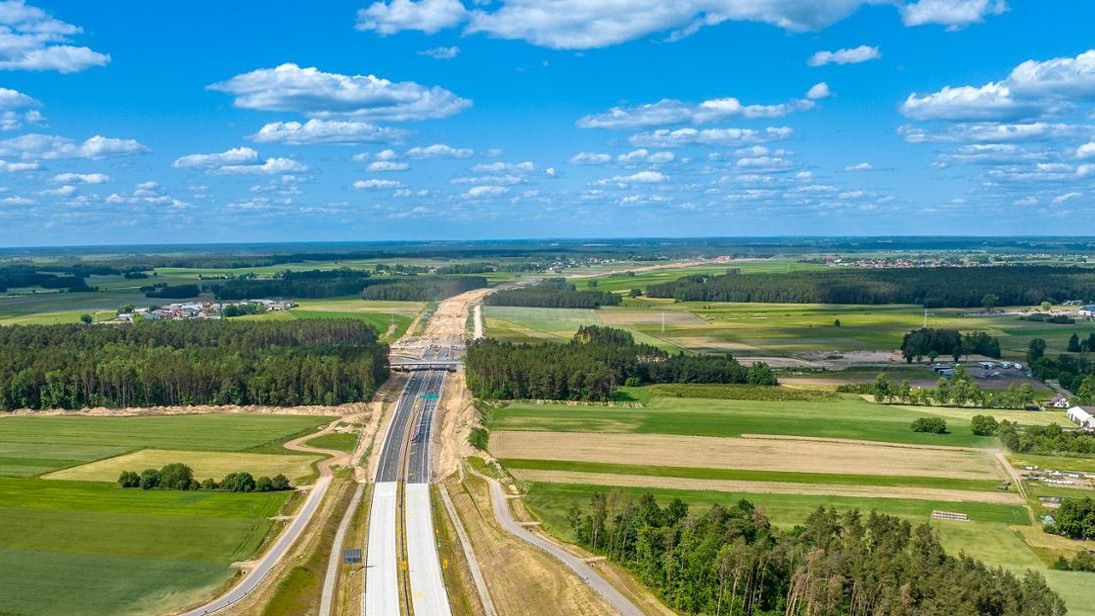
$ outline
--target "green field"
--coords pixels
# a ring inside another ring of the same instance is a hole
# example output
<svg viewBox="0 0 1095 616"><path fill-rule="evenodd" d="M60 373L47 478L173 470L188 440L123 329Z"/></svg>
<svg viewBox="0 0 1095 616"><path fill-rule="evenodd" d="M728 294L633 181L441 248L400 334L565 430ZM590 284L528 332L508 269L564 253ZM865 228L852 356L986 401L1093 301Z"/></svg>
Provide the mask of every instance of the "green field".
<svg viewBox="0 0 1095 616"><path fill-rule="evenodd" d="M542 430L609 433L613 432L726 437L748 434L764 434L852 439L910 444L979 447L997 446L996 438L974 436L970 431L969 422L950 421L950 434L939 435L913 432L910 427L912 420L930 414L905 408L874 404L853 396L845 396L832 400L779 403L750 400L717 400L654 398L642 408L514 403L491 413L488 425L491 430Z"/></svg>
<svg viewBox="0 0 1095 616"><path fill-rule="evenodd" d="M308 440L305 444L311 447L341 451L346 452L353 452L357 446L358 436L356 433L330 433Z"/></svg>
<svg viewBox="0 0 1095 616"><path fill-rule="evenodd" d="M728 269L737 269L744 274L784 273L792 271L806 271L827 269L825 265L800 263L791 261L773 260L742 261L713 263L683 268L669 268L635 273L628 275L626 270L595 278L598 289L612 291L627 291L637 288L645 291L649 285L673 281L685 276L725 274ZM592 279L578 279L576 282L579 289L588 288Z"/></svg>
<svg viewBox="0 0 1095 616"><path fill-rule="evenodd" d="M217 458L227 465L268 458L235 452L279 451L282 455L268 457L287 468L306 469L314 456L291 454L280 446L284 441L329 421L327 417L218 414L138 417L10 416L0 418L0 567L6 572L0 581L1 613L34 615L71 614L148 614L169 612L194 601L234 575L228 564L251 558L272 527L270 519L281 511L291 493L234 494L211 491L123 490L113 483L116 472L80 481L31 478L39 474L103 459L102 465L125 459L112 457L140 449L130 456L149 455L147 448L182 449L186 455Z"/></svg>

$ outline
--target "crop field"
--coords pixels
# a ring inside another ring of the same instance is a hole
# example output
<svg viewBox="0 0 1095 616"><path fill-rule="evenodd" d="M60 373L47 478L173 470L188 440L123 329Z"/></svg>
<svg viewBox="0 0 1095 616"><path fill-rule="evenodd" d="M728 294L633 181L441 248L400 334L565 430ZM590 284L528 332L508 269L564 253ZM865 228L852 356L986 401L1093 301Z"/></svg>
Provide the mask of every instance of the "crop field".
<svg viewBox="0 0 1095 616"><path fill-rule="evenodd" d="M910 425L915 418L931 416L929 412L907 408L874 404L853 396L844 396L831 400L797 401L787 404L753 400L730 400L654 398L641 408L522 403L514 403L491 413L489 424L491 431L538 430L577 432L604 432L727 437L756 434L865 440L907 444L976 447L993 447L996 439L972 435L968 421L949 421L950 434L941 435L912 432Z"/></svg>
<svg viewBox="0 0 1095 616"><path fill-rule="evenodd" d="M805 271L827 269L823 265L800 263L783 260L756 260L713 263L681 268L668 268L643 272L637 272L629 276L626 269L596 279L597 288L601 290L614 291L628 291L635 288L645 290L649 285L675 281L684 276L725 274L728 269L738 269L744 274L784 273L791 271ZM584 279L577 281L578 288L587 288L591 279Z"/></svg>
<svg viewBox="0 0 1095 616"><path fill-rule="evenodd" d="M313 473L311 464L319 460L319 456L192 451L147 449L101 460L51 473L43 478L51 479L113 482L124 471L140 472L149 468L160 468L166 464L179 462L192 467L196 479L212 478L219 480L229 473L245 471L256 477L283 474L296 485L305 480Z"/></svg>
<svg viewBox="0 0 1095 616"><path fill-rule="evenodd" d="M272 527L270 518L282 511L290 493L233 494L211 491L125 490L113 484L122 469L138 471L176 461L192 464L198 476L219 478L228 472L244 470L258 474L283 472L294 479L310 475L315 456L292 454L280 447L285 440L314 429L330 419L315 416L211 414L195 415L118 417L59 416L9 416L0 418L0 545L0 565L6 573L0 583L4 613L33 615L68 614L145 614L169 612L195 600L233 575L230 563L250 559ZM46 479L32 477L61 469L61 475Z"/></svg>

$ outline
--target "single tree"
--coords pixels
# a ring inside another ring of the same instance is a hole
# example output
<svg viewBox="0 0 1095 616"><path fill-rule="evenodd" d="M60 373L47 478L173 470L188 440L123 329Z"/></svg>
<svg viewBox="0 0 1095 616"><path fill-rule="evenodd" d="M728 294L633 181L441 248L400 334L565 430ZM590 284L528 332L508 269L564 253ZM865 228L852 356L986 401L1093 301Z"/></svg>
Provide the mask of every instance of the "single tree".
<svg viewBox="0 0 1095 616"><path fill-rule="evenodd" d="M1035 338L1029 343L1027 353L1027 362L1031 364L1044 357L1047 346L1046 340L1039 338Z"/></svg>
<svg viewBox="0 0 1095 616"><path fill-rule="evenodd" d="M92 315L85 313L80 316L80 321L84 324L90 324L94 321Z"/></svg>

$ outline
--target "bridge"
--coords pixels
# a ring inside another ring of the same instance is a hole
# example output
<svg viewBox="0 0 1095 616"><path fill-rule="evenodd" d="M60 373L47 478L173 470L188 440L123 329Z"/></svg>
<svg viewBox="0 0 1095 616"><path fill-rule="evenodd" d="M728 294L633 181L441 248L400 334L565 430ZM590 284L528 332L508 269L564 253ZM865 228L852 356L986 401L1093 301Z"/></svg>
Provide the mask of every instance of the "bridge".
<svg viewBox="0 0 1095 616"><path fill-rule="evenodd" d="M442 371L455 372L462 364L461 360L445 359L419 360L407 360L400 359L389 362L391 370L398 372L423 371Z"/></svg>

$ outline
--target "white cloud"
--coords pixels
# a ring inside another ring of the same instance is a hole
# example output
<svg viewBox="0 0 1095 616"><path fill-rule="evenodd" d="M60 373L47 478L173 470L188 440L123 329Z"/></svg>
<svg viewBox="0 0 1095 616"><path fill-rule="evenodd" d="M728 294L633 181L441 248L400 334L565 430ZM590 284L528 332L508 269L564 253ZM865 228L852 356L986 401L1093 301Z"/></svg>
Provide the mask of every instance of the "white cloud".
<svg viewBox="0 0 1095 616"><path fill-rule="evenodd" d="M674 153L668 151L656 152L651 152L645 148L642 148L623 154L617 157L617 161L624 164L633 163L645 163L662 164L672 162L676 157Z"/></svg>
<svg viewBox="0 0 1095 616"><path fill-rule="evenodd" d="M818 67L833 63L842 65L847 64L855 64L882 58L879 48L865 45L861 45L854 48L846 48L833 51L819 51L815 53L807 60L807 64L812 67Z"/></svg>
<svg viewBox="0 0 1095 616"><path fill-rule="evenodd" d="M1090 126L1036 122L1014 124L1010 123L981 122L953 125L937 131L931 131L918 127L905 125L899 128L898 132L910 143L945 142L1004 142L1048 140L1088 136L1095 136L1095 127Z"/></svg>
<svg viewBox="0 0 1095 616"><path fill-rule="evenodd" d="M352 186L356 189L361 190L399 189L404 186L402 182L384 179L368 179L355 181Z"/></svg>
<svg viewBox="0 0 1095 616"><path fill-rule="evenodd" d="M376 126L365 122L349 120L327 120L311 119L303 123L294 121L268 123L249 138L257 142L279 142L292 145L327 144L353 144L397 142L408 133L402 130Z"/></svg>
<svg viewBox="0 0 1095 616"><path fill-rule="evenodd" d="M1089 142L1078 147L1076 151L1075 156L1082 159L1095 157L1095 142Z"/></svg>
<svg viewBox="0 0 1095 616"><path fill-rule="evenodd" d="M853 172L868 171L873 169L873 166L868 162L862 162L855 164L844 167L844 171L849 172Z"/></svg>
<svg viewBox="0 0 1095 616"><path fill-rule="evenodd" d="M762 130L731 128L704 129L684 128L675 130L661 129L650 132L632 135L628 141L632 146L652 148L669 148L691 146L737 146L754 143L761 143L786 139L794 133L790 127L769 127Z"/></svg>
<svg viewBox="0 0 1095 616"><path fill-rule="evenodd" d="M1095 99L1095 50L1090 50L1071 58L1056 58L1044 61L1028 60L1017 66L1009 75L1008 82L1017 95L1056 98L1074 98L1090 100Z"/></svg>
<svg viewBox="0 0 1095 616"><path fill-rule="evenodd" d="M488 185L509 186L521 184L526 181L525 177L517 175L492 175L488 176L481 176L459 177L453 178L450 183L456 185Z"/></svg>
<svg viewBox="0 0 1095 616"><path fill-rule="evenodd" d="M371 30L383 35L388 35L407 30L416 30L431 34L443 29L458 25L466 20L468 13L460 0L391 0L389 3L377 2L369 7L358 11L356 29L361 30Z"/></svg>
<svg viewBox="0 0 1095 616"><path fill-rule="evenodd" d="M260 164L226 165L213 169L211 173L219 175L264 175L298 173L306 172L309 168L304 164L289 158L269 158L264 162Z"/></svg>
<svg viewBox="0 0 1095 616"><path fill-rule="evenodd" d="M90 184L101 184L110 182L114 179L107 174L97 173L80 174L76 173L64 173L53 176L49 181L64 184L73 184L77 183Z"/></svg>
<svg viewBox="0 0 1095 616"><path fill-rule="evenodd" d="M17 172L37 170L40 165L36 162L11 162L4 160L0 160L0 172Z"/></svg>
<svg viewBox="0 0 1095 616"><path fill-rule="evenodd" d="M811 87L806 94L807 99L814 100L819 100L827 98L831 96L831 92L828 84L824 82L820 82Z"/></svg>
<svg viewBox="0 0 1095 616"><path fill-rule="evenodd" d="M449 60L454 58L460 53L461 49L456 46L451 46L447 47L438 47L424 50L417 52L418 55L428 57L437 60Z"/></svg>
<svg viewBox="0 0 1095 616"><path fill-rule="evenodd" d="M908 26L916 26L928 24L935 24L944 25L951 29L956 29L970 24L983 22L986 15L997 15L1003 13L1007 8L1005 0L921 0L917 2L900 7L904 23Z"/></svg>
<svg viewBox="0 0 1095 616"><path fill-rule="evenodd" d="M1052 200L1054 204L1060 204L1083 196L1083 193L1078 192L1070 192L1056 196Z"/></svg>
<svg viewBox="0 0 1095 616"><path fill-rule="evenodd" d="M210 85L209 89L235 95L234 105L240 108L284 112L298 112L314 117L338 117L374 120L405 121L449 117L471 106L471 101L459 97L444 88L423 86L413 82L394 82L371 75L346 75L323 72L313 67L303 68L291 62L269 69L260 69L237 75L226 81Z"/></svg>
<svg viewBox="0 0 1095 616"><path fill-rule="evenodd" d="M408 158L417 159L427 159L440 158L461 159L468 158L474 155L474 150L466 148L457 148L444 144L434 144L426 147L415 147L408 150L405 154Z"/></svg>
<svg viewBox="0 0 1095 616"><path fill-rule="evenodd" d="M28 5L22 0L6 0L0 4L0 70L57 71L63 73L78 72L94 66L105 66L110 60L110 56L87 48L68 44L71 36L82 32L81 28L56 19L40 9Z"/></svg>
<svg viewBox="0 0 1095 616"><path fill-rule="evenodd" d="M607 153L585 152L581 152L571 157L568 162L575 165L602 165L612 162L613 157Z"/></svg>
<svg viewBox="0 0 1095 616"><path fill-rule="evenodd" d="M388 160L379 160L371 163L367 166L366 170L370 172L391 172L406 171L410 169L410 164L403 162L395 162Z"/></svg>
<svg viewBox="0 0 1095 616"><path fill-rule="evenodd" d="M27 134L0 142L0 156L17 156L25 160L44 159L71 159L75 158L92 159L129 155L147 152L147 148L135 140L108 138L97 135L79 143L64 137L39 134Z"/></svg>
<svg viewBox="0 0 1095 616"><path fill-rule="evenodd" d="M992 120L1008 121L1040 116L1051 110L1051 105L1043 101L1018 99L1013 96L1009 85L1004 82L991 82L979 88L971 86L945 87L940 91L920 97L916 93L910 94L901 107L901 112L908 117L919 120L975 121Z"/></svg>
<svg viewBox="0 0 1095 616"><path fill-rule="evenodd" d="M661 172L650 170L645 170L626 176L622 175L616 176L606 181L621 184L628 184L635 183L646 184L663 183L668 181L669 177Z"/></svg>
<svg viewBox="0 0 1095 616"><path fill-rule="evenodd" d="M1078 166L1076 172L1077 176L1081 177L1085 177L1092 174L1095 174L1095 164L1083 164Z"/></svg>
<svg viewBox="0 0 1095 616"><path fill-rule="evenodd" d="M176 168L209 168L227 165L238 165L252 163L260 159L257 151L248 147L236 147L220 153L186 155L175 160L172 166Z"/></svg>
<svg viewBox="0 0 1095 616"><path fill-rule="evenodd" d="M656 103L627 108L615 107L605 112L580 118L576 125L581 128L599 128L617 130L642 128L674 124L698 124L715 122L733 118L758 119L769 119L783 117L792 113L810 110L816 105L808 100L798 100L776 105L744 105L737 99L731 97L704 101L696 105L672 99L664 99Z"/></svg>
<svg viewBox="0 0 1095 616"><path fill-rule="evenodd" d="M530 161L515 163L499 162L478 164L472 167L472 171L478 173L526 173L535 170L535 165Z"/></svg>
<svg viewBox="0 0 1095 616"><path fill-rule="evenodd" d="M482 186L474 186L464 193L465 197L475 199L497 197L502 196L508 193L511 189L501 186L486 185Z"/></svg>
<svg viewBox="0 0 1095 616"><path fill-rule="evenodd" d="M77 186L69 185L64 185L59 187L51 189L47 189L36 192L35 194L43 196L64 197L72 196L78 192Z"/></svg>
<svg viewBox="0 0 1095 616"><path fill-rule="evenodd" d="M0 110L13 110L31 107L38 107L41 103L35 99L21 92L12 89L0 88Z"/></svg>

